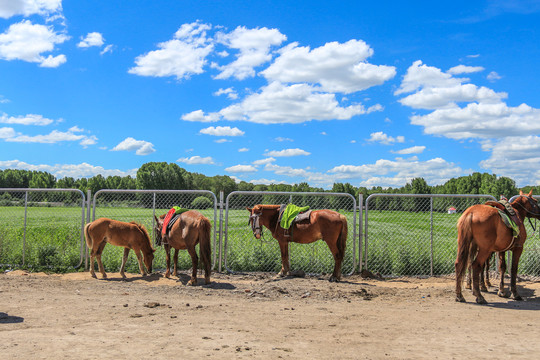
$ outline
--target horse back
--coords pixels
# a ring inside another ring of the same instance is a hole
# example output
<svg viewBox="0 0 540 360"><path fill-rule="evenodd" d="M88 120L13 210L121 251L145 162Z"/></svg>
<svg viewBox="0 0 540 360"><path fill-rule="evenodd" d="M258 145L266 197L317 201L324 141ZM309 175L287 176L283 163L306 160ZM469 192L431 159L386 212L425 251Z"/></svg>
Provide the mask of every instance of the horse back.
<svg viewBox="0 0 540 360"><path fill-rule="evenodd" d="M116 246L122 246L132 248L140 243L144 230L140 228L139 224L133 222L129 223L107 218L99 218L88 225L88 232L92 239L95 247L104 241Z"/></svg>

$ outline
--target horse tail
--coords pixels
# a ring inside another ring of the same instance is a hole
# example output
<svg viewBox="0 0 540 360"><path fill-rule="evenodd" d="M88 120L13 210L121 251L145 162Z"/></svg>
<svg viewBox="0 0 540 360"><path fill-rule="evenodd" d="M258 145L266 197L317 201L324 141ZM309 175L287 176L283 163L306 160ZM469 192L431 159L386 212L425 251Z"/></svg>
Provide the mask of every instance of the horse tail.
<svg viewBox="0 0 540 360"><path fill-rule="evenodd" d="M348 236L348 226L347 219L344 215L340 214L340 216L342 224L342 228L338 237L337 243L338 253L339 258L343 259L345 255L346 245L347 240Z"/></svg>
<svg viewBox="0 0 540 360"><path fill-rule="evenodd" d="M200 245L199 254L204 264L205 269L205 273L209 275L211 270L211 223L206 217L202 216L199 220L199 243Z"/></svg>
<svg viewBox="0 0 540 360"><path fill-rule="evenodd" d="M473 214L470 212L462 215L458 221L457 225L458 231L458 251L455 265L456 269L456 281L460 282L461 281L466 270L469 262L469 257L475 254L471 254L471 248L475 245L473 244L472 227L472 220Z"/></svg>
<svg viewBox="0 0 540 360"><path fill-rule="evenodd" d="M87 223L84 228L84 233L87 246L90 249L92 249L93 245L93 240L89 232L89 228L92 223L92 222L88 223Z"/></svg>

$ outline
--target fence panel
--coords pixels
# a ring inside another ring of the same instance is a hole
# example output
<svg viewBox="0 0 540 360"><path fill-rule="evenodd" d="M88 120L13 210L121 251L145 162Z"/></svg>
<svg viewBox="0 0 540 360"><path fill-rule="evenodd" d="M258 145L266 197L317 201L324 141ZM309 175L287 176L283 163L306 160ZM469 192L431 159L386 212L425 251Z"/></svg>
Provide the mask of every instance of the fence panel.
<svg viewBox="0 0 540 360"><path fill-rule="evenodd" d="M216 245L217 225L216 217L217 211L217 198L212 192L203 190L122 190L104 189L97 191L93 198L92 221L97 218L104 217L127 222L134 221L145 226L148 231L153 242L155 245L155 236L153 230L155 222L154 216L158 217L166 212L174 206L197 210L209 219L212 224L212 237L213 267L216 263L218 254ZM119 271L123 254L123 248L107 246L102 254L102 258L106 271ZM166 265L165 252L158 249L155 253L153 269L164 269ZM191 268L191 259L186 251L180 251L178 269L186 270ZM126 266L126 271L138 273L138 265L135 255L131 251Z"/></svg>
<svg viewBox="0 0 540 360"><path fill-rule="evenodd" d="M430 276L454 273L454 264L457 248L457 231L456 224L462 212L470 206L490 200L495 200L491 195L428 195L406 194L372 194L366 200L364 266L372 272L381 274L385 276Z"/></svg>
<svg viewBox="0 0 540 360"><path fill-rule="evenodd" d="M322 193L278 192L248 192L239 191L228 194L226 201L225 236L223 255L224 267L230 271L258 271L279 272L281 268L281 256L277 240L273 239L269 230L264 228L264 239L256 240L248 223L249 213L245 207L252 207L257 204L285 204L292 203L299 206L310 206L311 210L324 209L329 209L337 211L346 216L348 221L348 236L346 252L342 268L342 273L346 274L354 272L357 267L357 245L356 199L349 194ZM302 270L308 273L332 273L334 265L333 257L327 245L322 241L317 241L311 244L304 244L290 243L289 248L291 270Z"/></svg>
<svg viewBox="0 0 540 360"><path fill-rule="evenodd" d="M31 189L1 188L0 193L0 266L44 267L57 269L76 268L82 265L84 254L84 236L83 232L85 209L85 195L79 189Z"/></svg>

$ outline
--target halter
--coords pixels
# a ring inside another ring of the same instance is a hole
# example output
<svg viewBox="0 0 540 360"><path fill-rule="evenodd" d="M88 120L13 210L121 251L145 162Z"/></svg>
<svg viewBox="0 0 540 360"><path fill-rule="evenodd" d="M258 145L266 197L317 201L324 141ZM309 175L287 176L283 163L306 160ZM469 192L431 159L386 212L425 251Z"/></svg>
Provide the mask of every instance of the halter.
<svg viewBox="0 0 540 360"><path fill-rule="evenodd" d="M519 195L521 196L519 197L525 197L528 201L532 208L536 208L540 210L539 206L538 205L538 201L528 196ZM518 205L528 214L536 217L540 216L540 213L536 213L529 210L525 208L522 204L518 202L517 205ZM527 216L529 223L533 229L533 232L536 232L536 226L533 225L530 216ZM535 223L536 225L536 221L535 219Z"/></svg>
<svg viewBox="0 0 540 360"><path fill-rule="evenodd" d="M248 222L249 225L251 225L254 236L255 236L257 230L260 232L261 240L264 238L263 232L263 228L260 224L260 217L262 214L262 212L258 213L255 213L250 216Z"/></svg>

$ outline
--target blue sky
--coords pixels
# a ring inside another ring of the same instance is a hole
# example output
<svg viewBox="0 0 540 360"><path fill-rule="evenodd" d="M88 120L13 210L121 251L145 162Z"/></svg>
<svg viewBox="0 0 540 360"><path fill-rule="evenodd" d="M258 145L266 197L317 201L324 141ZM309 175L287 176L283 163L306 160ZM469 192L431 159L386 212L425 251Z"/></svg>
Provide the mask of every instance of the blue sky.
<svg viewBox="0 0 540 360"><path fill-rule="evenodd" d="M431 186L477 171L511 177L520 186L540 184L540 1L439 1L435 2L293 1L124 1L0 0L0 168L48 171L57 177L134 176L142 164L154 161L174 162L187 170L211 176L226 175L252 183L307 183L329 189L334 182L348 182L355 186L401 187L415 177L423 177Z"/></svg>

